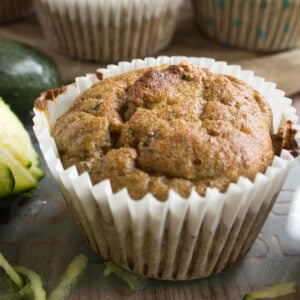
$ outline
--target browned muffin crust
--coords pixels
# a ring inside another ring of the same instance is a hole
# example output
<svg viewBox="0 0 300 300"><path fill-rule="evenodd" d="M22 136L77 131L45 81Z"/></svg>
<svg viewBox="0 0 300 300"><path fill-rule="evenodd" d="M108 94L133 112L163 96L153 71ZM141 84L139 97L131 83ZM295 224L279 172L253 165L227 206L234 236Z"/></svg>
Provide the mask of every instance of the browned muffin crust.
<svg viewBox="0 0 300 300"><path fill-rule="evenodd" d="M216 187L223 193L231 182L236 182L241 175L253 180L257 172L264 172L273 160L274 153L271 136L272 124L272 113L267 101L247 84L233 77L214 73L184 62L180 64L134 71L100 81L78 96L68 112L58 119L53 129L53 133L64 167L68 167L75 164L80 172L88 171L94 184L106 179L110 179L114 193L126 187L132 198L139 199L149 192L161 200L165 200L171 187L183 197L188 197L194 186L199 195L204 195L207 187Z"/></svg>

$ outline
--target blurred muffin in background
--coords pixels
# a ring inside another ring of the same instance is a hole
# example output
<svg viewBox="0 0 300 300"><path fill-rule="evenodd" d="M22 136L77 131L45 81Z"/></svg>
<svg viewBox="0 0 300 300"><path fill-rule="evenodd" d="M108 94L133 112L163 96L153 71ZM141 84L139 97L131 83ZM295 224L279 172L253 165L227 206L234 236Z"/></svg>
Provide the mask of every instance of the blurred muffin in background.
<svg viewBox="0 0 300 300"><path fill-rule="evenodd" d="M88 1L76 0L34 0L37 13L44 33L49 44L61 52L75 58L97 61L106 63L129 59L137 57L143 57L155 54L160 50L168 46L171 40L176 27L177 16L182 0L139 0L141 1L129 0L125 1L119 0L110 1L104 0Z"/></svg>
<svg viewBox="0 0 300 300"><path fill-rule="evenodd" d="M194 8L194 14L196 23L205 34L214 39L228 46L237 47L256 51L273 52L287 50L296 47L299 38L300 30L300 1L296 0L214 0L208 1L202 0L192 0Z"/></svg>
<svg viewBox="0 0 300 300"><path fill-rule="evenodd" d="M22 17L28 16L29 15L33 12L33 8L32 1L30 0L1 0L0 3L0 23L12 21L16 20Z"/></svg>

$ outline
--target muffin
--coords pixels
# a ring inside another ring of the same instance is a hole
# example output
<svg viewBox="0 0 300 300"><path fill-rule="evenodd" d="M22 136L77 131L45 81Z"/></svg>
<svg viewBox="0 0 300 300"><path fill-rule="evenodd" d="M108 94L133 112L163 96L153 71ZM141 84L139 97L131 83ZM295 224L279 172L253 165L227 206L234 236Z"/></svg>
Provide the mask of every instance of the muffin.
<svg viewBox="0 0 300 300"><path fill-rule="evenodd" d="M133 0L125 1L120 0L114 1L99 0L95 1L67 0L56 1L48 0L34 0L37 13L44 34L50 45L59 51L75 58L102 62L107 63L152 55L168 46L171 40L176 27L177 17L182 0L168 0L162 1L156 0L152 1L144 0L137 1Z"/></svg>
<svg viewBox="0 0 300 300"><path fill-rule="evenodd" d="M251 1L243 0L228 0L230 1L216 0L209 1L201 0L192 0L194 8L194 14L196 23L203 32L210 37L228 46L238 47L251 50L267 52L273 52L287 50L296 47L300 36L300 21L299 17L300 11L300 2L297 0L255 0Z"/></svg>
<svg viewBox="0 0 300 300"><path fill-rule="evenodd" d="M35 103L34 130L47 163L88 244L106 260L111 260L126 269L147 277L172 280L184 280L204 277L218 273L238 259L244 256L256 238L279 192L298 150L293 125L297 118L289 100L274 85L254 76L251 72L210 59L182 57L161 57L133 61L98 70L96 74L77 78L75 83L61 89L45 92Z"/></svg>
<svg viewBox="0 0 300 300"><path fill-rule="evenodd" d="M0 5L0 23L4 22L13 21L18 19L29 15L34 12L33 11L33 7L32 2L31 0L1 0Z"/></svg>

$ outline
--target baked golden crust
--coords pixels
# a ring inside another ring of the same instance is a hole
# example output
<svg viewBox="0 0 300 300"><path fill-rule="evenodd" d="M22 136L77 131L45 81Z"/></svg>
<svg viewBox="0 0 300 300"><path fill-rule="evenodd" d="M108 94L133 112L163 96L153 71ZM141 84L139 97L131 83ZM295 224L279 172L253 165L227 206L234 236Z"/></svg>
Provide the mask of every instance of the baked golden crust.
<svg viewBox="0 0 300 300"><path fill-rule="evenodd" d="M267 101L247 84L233 77L219 74L214 74L207 70L198 68L194 65L183 62L182 64L134 71L100 81L78 96L68 112L58 119L53 129L53 134L63 163L65 167L75 164L80 172L86 171L90 173L93 183L110 178L114 193L125 187L133 199L139 199L149 192L161 200L165 200L171 187L184 197L188 197L193 187L202 196L208 187L215 187L224 193L231 182L236 182L241 175L253 180L257 172L264 172L272 162L274 154L271 136L272 113Z"/></svg>

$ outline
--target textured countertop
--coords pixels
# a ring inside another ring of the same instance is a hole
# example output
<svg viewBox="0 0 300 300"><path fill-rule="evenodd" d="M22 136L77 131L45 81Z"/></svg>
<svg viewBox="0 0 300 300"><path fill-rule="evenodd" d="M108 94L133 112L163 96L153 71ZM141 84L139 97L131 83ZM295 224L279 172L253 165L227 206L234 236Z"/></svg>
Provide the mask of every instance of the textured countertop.
<svg viewBox="0 0 300 300"><path fill-rule="evenodd" d="M149 280L145 289L139 292L133 292L119 279L113 276L103 277L104 261L91 251L86 245L64 202L59 190L42 159L42 166L47 176L41 181L39 190L34 193L32 197L21 200L17 199L10 207L0 212L0 249L12 264L22 265L36 270L45 280L45 285L48 290L53 287L69 262L78 254L82 253L88 256L89 260L87 271L71 294L70 299L241 299L246 292L281 282L300 280L300 228L298 238L294 231L290 229L294 211L293 208L300 200L296 192L300 185L300 166L295 167L290 173L263 229L247 256L220 274L206 279L183 282L176 282ZM274 54L265 54L229 48L210 40L200 33L194 25L190 6L188 1L181 13L178 29L170 46L157 55L204 56L226 61L230 64L239 64L244 69L253 70L256 74L276 83L279 88L285 91L287 95L293 99L293 104L300 113L300 49ZM57 63L65 83L71 82L75 76L95 71L101 64L75 60L57 53L46 43L36 18L32 17L0 26L0 36L8 37L26 42L47 52ZM300 291L285 299L300 299Z"/></svg>

